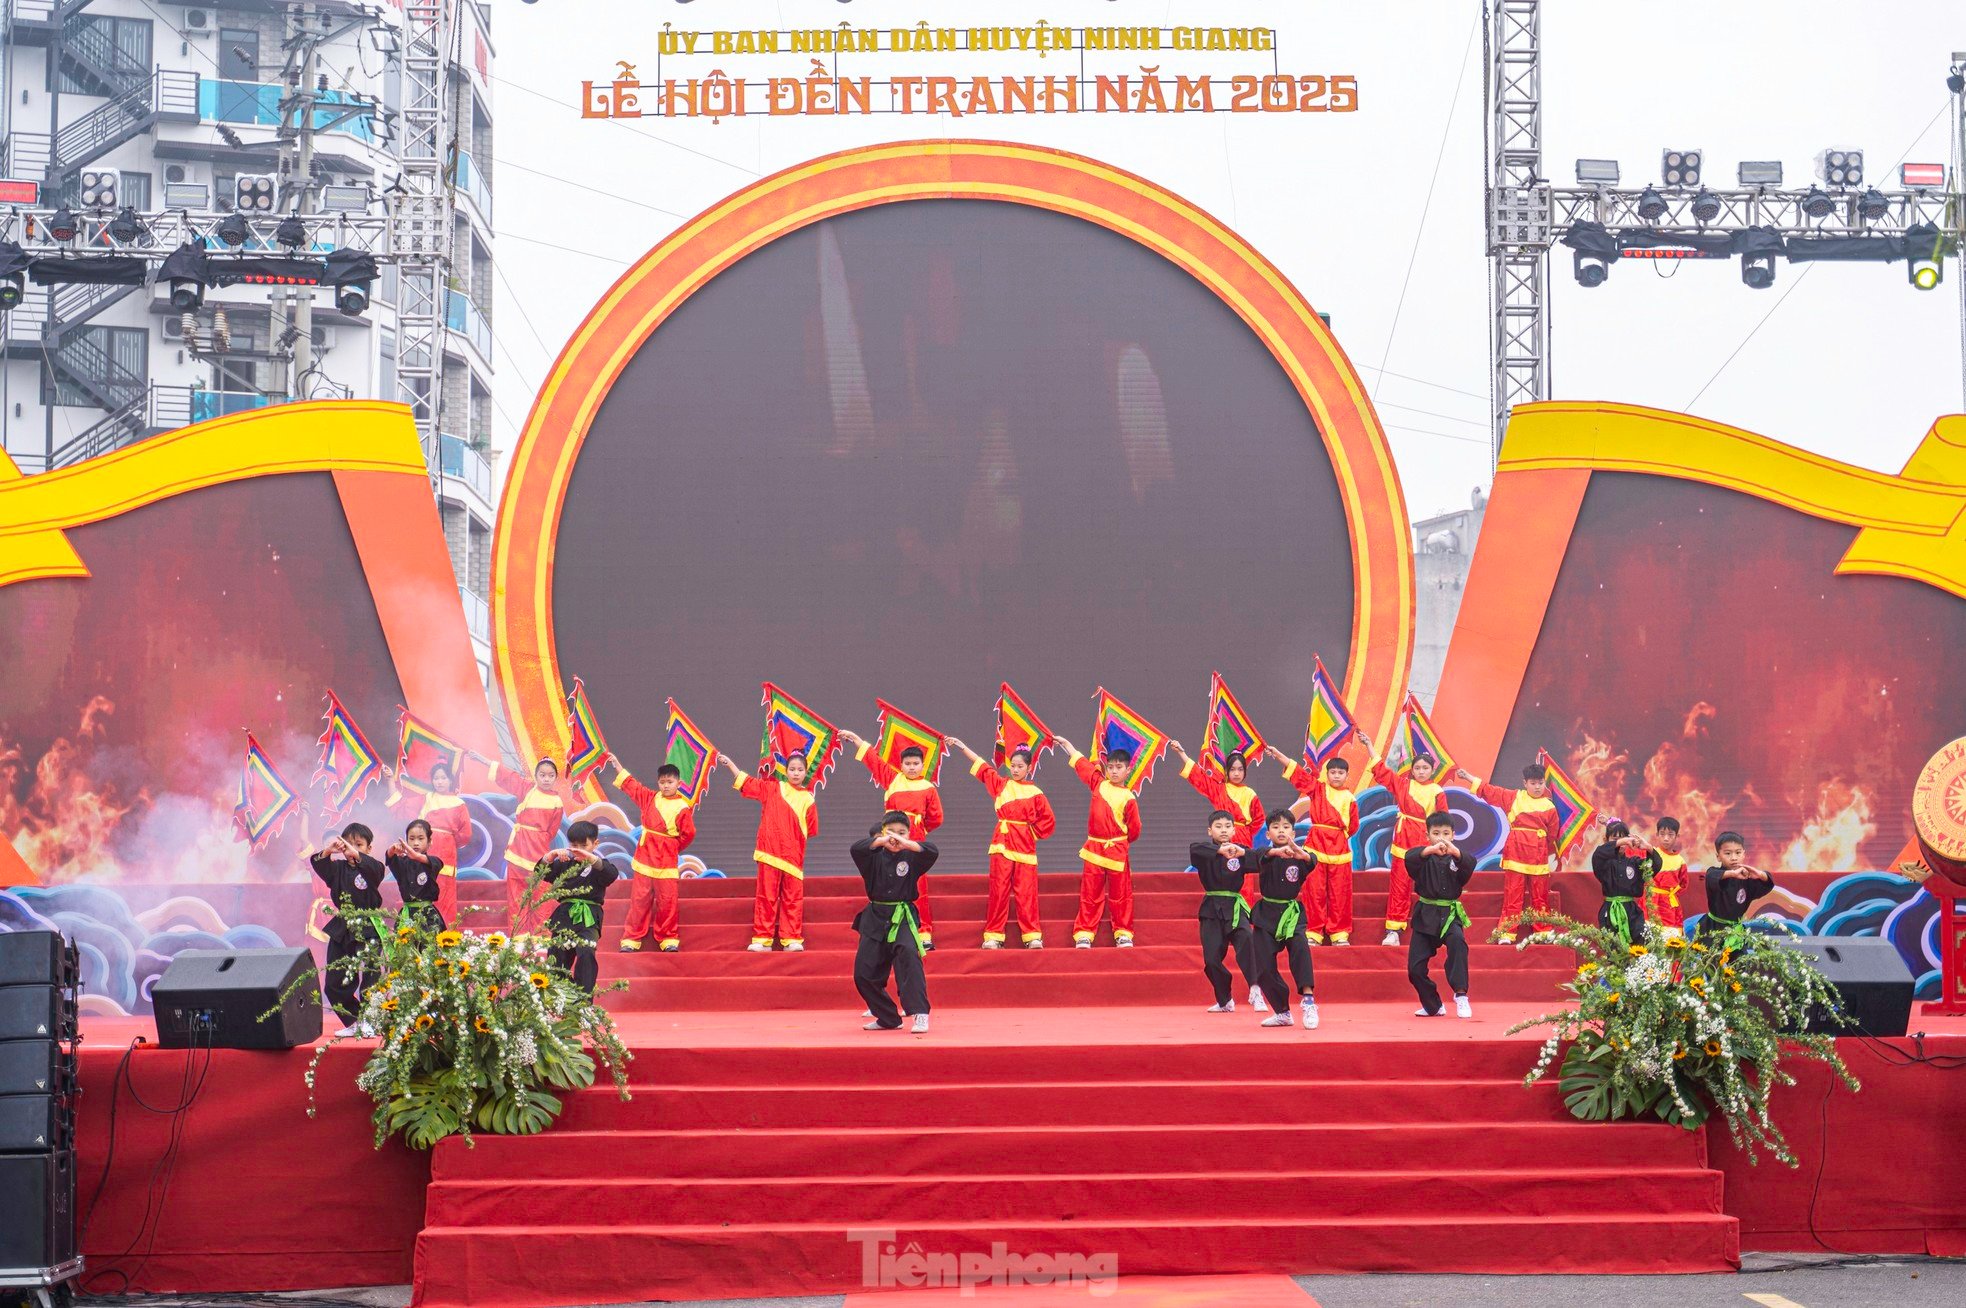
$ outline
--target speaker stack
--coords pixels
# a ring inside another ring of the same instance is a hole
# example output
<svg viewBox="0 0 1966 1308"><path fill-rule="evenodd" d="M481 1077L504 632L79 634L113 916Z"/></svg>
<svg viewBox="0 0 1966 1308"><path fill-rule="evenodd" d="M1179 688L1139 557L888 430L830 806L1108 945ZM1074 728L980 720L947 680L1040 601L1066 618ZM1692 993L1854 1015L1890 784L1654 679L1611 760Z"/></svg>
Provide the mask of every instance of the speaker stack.
<svg viewBox="0 0 1966 1308"><path fill-rule="evenodd" d="M77 1096L76 1043L78 1033L79 962L75 948L55 932L0 933L0 1286L46 1291L79 1275L83 1264L76 1243L75 1101Z"/></svg>

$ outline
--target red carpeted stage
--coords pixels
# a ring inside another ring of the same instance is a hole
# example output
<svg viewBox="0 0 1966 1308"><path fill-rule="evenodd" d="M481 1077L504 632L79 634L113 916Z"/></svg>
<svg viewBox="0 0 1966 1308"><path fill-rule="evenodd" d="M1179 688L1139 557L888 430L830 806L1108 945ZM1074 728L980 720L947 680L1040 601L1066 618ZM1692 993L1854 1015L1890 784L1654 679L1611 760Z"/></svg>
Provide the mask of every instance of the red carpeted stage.
<svg viewBox="0 0 1966 1308"><path fill-rule="evenodd" d="M1502 1033L1552 1000L1563 959L1480 947L1473 969L1474 1021L1412 1018L1401 951L1366 945L1318 950L1321 1029L1258 1030L1256 1014L1209 1015L1194 948L1190 879L1142 875L1141 948L984 952L975 949L977 877L934 877L940 949L929 958L935 1029L927 1036L862 1032L849 976L851 880L814 878L805 955L736 953L716 934L749 898L746 882L685 883L685 953L605 958L631 989L611 997L636 1058L631 1102L599 1089L573 1097L559 1126L542 1137L448 1142L429 1157L371 1145L367 1101L351 1084L366 1047L344 1045L322 1064L319 1117L305 1117L305 1052L193 1054L138 1048L120 1092L114 1078L137 1021L86 1023L81 1173L92 1288L223 1291L413 1281L421 1304L521 1305L861 1290L882 1249L1112 1255L1121 1275L1350 1271L1663 1272L1726 1269L1744 1249L1957 1252L1966 1246L1966 1201L1949 1162L1966 1110L1966 1081L1923 1059L1966 1056L1966 1022L1915 1019L1928 1038L1842 1044L1865 1090L1852 1096L1809 1067L1777 1103L1801 1167L1747 1166L1717 1125L1692 1135L1660 1124L1578 1124L1551 1085L1522 1088L1536 1038ZM173 1104L183 1095L187 1070L198 1090L169 1166ZM1071 877L1046 877L1045 910L1050 911ZM1362 874L1362 901L1384 890Z"/></svg>

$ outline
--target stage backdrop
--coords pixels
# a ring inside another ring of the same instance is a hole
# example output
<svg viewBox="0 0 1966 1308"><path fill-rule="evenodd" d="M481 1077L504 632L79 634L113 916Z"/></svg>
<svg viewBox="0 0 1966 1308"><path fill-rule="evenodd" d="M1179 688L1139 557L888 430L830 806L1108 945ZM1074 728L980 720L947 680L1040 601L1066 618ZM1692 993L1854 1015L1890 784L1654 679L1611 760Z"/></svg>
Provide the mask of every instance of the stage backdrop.
<svg viewBox="0 0 1966 1308"><path fill-rule="evenodd" d="M760 681L773 680L834 721L872 737L877 695L988 752L997 684L1009 680L1054 729L1086 747L1099 684L1198 750L1211 671L1219 670L1279 746L1300 747L1314 655L1321 655L1369 726L1384 729L1405 685L1413 599L1406 515L1381 432L1349 363L1311 309L1269 265L1211 218L1143 180L1062 152L976 142L925 142L848 152L766 179L684 227L621 279L563 353L515 453L495 543L494 613L500 682L523 749L552 754L565 745L563 690L582 677L613 749L646 777L660 761L665 697L672 696L746 769L758 762ZM1139 867L1181 867L1206 810L1169 764L1146 790ZM845 848L881 809L866 771L846 756L822 794L813 871L848 870ZM705 801L696 851L710 866L747 874L757 811L724 781ZM943 776L949 823L939 837L956 867L981 868L992 810L983 790L953 765ZM1057 758L1038 773L1060 814L1060 835L1041 854L1050 867L1074 867L1088 793ZM1271 803L1293 795L1271 766L1256 774Z"/></svg>

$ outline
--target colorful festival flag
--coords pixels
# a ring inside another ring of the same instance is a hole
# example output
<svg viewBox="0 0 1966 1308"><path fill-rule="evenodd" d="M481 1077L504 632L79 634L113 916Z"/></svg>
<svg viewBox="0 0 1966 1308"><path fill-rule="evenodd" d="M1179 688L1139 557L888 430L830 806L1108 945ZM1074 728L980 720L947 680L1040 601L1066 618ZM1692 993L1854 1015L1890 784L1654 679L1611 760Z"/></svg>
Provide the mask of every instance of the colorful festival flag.
<svg viewBox="0 0 1966 1308"><path fill-rule="evenodd" d="M924 778L939 785L939 770L945 753L942 734L921 721L883 700L877 699L879 729L873 752L898 771L902 752L910 747L920 748L924 755Z"/></svg>
<svg viewBox="0 0 1966 1308"><path fill-rule="evenodd" d="M234 816L238 840L246 842L254 849L260 849L277 834L280 827L297 805L296 792L288 785L252 733L248 730L245 755L240 774Z"/></svg>
<svg viewBox="0 0 1966 1308"><path fill-rule="evenodd" d="M807 761L808 784L815 789L822 785L839 749L839 736L834 725L770 682L764 682L762 702L766 709L760 764L761 771L768 763L771 773L783 778L787 761L794 755L803 755Z"/></svg>
<svg viewBox="0 0 1966 1308"><path fill-rule="evenodd" d="M1539 750L1538 760L1546 769L1549 786L1549 795L1556 808L1559 820L1559 833L1556 852L1562 855L1592 823L1597 815L1597 809L1583 794L1577 784L1546 751Z"/></svg>
<svg viewBox="0 0 1966 1308"><path fill-rule="evenodd" d="M1240 752L1247 766L1253 766L1261 757L1268 744L1217 671L1211 674L1210 702L1203 749L1203 761L1212 763L1219 773L1226 775L1228 755Z"/></svg>
<svg viewBox="0 0 1966 1308"><path fill-rule="evenodd" d="M323 748L320 763L310 782L326 780L329 786L324 811L333 814L346 813L359 801L367 787L381 773L380 757L331 689L327 693L328 706L323 718L327 725L318 742Z"/></svg>
<svg viewBox="0 0 1966 1308"><path fill-rule="evenodd" d="M1303 757L1314 770L1319 769L1356 734L1357 726L1336 685L1319 658L1314 655L1313 695L1308 715Z"/></svg>
<svg viewBox="0 0 1966 1308"><path fill-rule="evenodd" d="M572 690L568 696L569 714L567 724L569 739L567 767L570 784L575 787L581 786L609 753L596 716L579 677L575 677Z"/></svg>
<svg viewBox="0 0 1966 1308"><path fill-rule="evenodd" d="M430 779L435 768L444 765L461 788L462 779L461 768L468 750L446 738L399 705L399 754L395 769L396 783L402 790L423 794L431 793Z"/></svg>
<svg viewBox="0 0 1966 1308"><path fill-rule="evenodd" d="M699 805L708 788L707 784L718 757L716 748L671 698L666 701L668 713L665 734L665 762L678 768L681 775L679 790L695 805Z"/></svg>
<svg viewBox="0 0 1966 1308"><path fill-rule="evenodd" d="M1132 767L1125 781L1127 788L1137 791L1151 778L1153 767L1165 750L1169 737L1100 686L1094 697L1097 703L1093 733L1093 747L1100 759L1113 750L1124 749L1132 754Z"/></svg>
<svg viewBox="0 0 1966 1308"><path fill-rule="evenodd" d="M1404 708L1404 715L1400 730L1403 757L1395 770L1403 776L1410 769L1413 759L1420 753L1429 754L1435 761L1435 777L1439 779L1449 775L1456 764L1416 698L1409 693Z"/></svg>
<svg viewBox="0 0 1966 1308"><path fill-rule="evenodd" d="M1044 752L1052 747L1054 738L1050 730L1009 684L1005 682L1000 684L1000 692L995 711L997 724L993 763L999 769L1003 768L1012 753L1021 748L1030 750L1032 772Z"/></svg>

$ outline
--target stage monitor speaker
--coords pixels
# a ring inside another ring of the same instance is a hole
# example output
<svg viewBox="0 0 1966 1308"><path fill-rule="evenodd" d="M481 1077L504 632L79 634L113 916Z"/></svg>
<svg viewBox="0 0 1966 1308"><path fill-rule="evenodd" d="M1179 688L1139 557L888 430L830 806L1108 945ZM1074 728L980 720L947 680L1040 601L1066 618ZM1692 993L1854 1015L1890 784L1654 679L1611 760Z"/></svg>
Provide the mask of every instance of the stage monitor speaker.
<svg viewBox="0 0 1966 1308"><path fill-rule="evenodd" d="M1904 1036L1907 1032L1916 981L1892 942L1874 937L1810 936L1775 936L1771 938L1781 947L1808 954L1825 977L1837 987L1850 1018L1849 1025L1839 1025L1823 1009L1812 1010L1801 1029L1806 1033L1836 1035Z"/></svg>
<svg viewBox="0 0 1966 1308"><path fill-rule="evenodd" d="M72 1151L58 1151L35 1154L0 1155L0 1269L36 1269L60 1267L76 1257L76 1197L75 1160Z"/></svg>
<svg viewBox="0 0 1966 1308"><path fill-rule="evenodd" d="M33 1039L0 1040L0 1096L62 1093L69 1089L73 1074L72 1060L60 1044L53 1039Z"/></svg>
<svg viewBox="0 0 1966 1308"><path fill-rule="evenodd" d="M32 1153L67 1148L72 1144L72 1126L67 1101L50 1094L0 1095L0 1154Z"/></svg>
<svg viewBox="0 0 1966 1308"><path fill-rule="evenodd" d="M317 977L298 987L293 983L316 970L313 957L306 948L183 950L175 956L165 973L154 983L151 994L161 1048L288 1049L315 1041L322 1034L323 1022Z"/></svg>
<svg viewBox="0 0 1966 1308"><path fill-rule="evenodd" d="M51 931L0 932L0 985L73 985L75 981L75 952L59 933Z"/></svg>
<svg viewBox="0 0 1966 1308"><path fill-rule="evenodd" d="M0 985L0 1040L29 1039L61 1040L75 1038L75 1003L57 986L46 984L23 984L19 985Z"/></svg>

